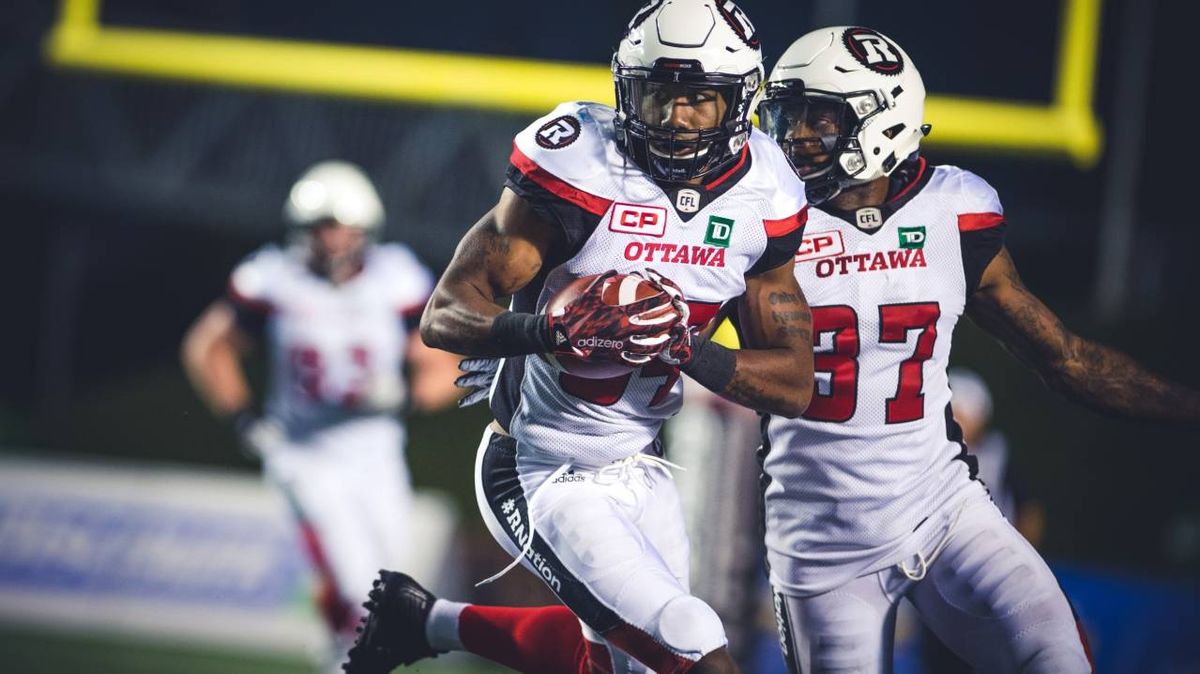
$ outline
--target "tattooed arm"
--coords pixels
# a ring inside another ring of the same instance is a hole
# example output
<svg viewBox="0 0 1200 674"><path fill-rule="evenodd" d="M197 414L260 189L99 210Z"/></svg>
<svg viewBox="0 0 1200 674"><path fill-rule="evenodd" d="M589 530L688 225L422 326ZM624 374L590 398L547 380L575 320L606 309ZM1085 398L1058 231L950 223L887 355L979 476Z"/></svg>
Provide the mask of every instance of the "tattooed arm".
<svg viewBox="0 0 1200 674"><path fill-rule="evenodd" d="M813 390L813 361L811 312L794 276L794 261L790 261L774 269L748 278L746 291L739 301L739 316L743 341L742 350L730 351L712 342L704 343L705 350L721 349L721 360L732 361L732 375L720 378L720 384L710 387L721 397L757 411L793 418L802 414L807 407ZM705 377L695 375L685 366L685 371L703 384ZM702 356L692 363L694 367L706 358Z"/></svg>
<svg viewBox="0 0 1200 674"><path fill-rule="evenodd" d="M1060 319L1024 286L1006 249L1002 249L985 270L979 287L969 300L968 312L974 321L997 338L1025 364L1035 369L1048 386L1069 398L1098 412L1132 418L1200 424L1200 392L1170 382L1146 370L1125 354L1075 335L1064 326Z"/></svg>
<svg viewBox="0 0 1200 674"><path fill-rule="evenodd" d="M548 252L559 236L559 231L539 217L526 201L507 188L502 193L499 203L470 229L457 248L454 257L435 289L422 317L420 331L422 339L428 346L470 356L509 356L538 352L538 346L518 333L525 329L533 330L531 314L514 314L497 305L496 300L512 294L527 284L537 275ZM497 317L503 314L511 321L525 320L527 324L497 335Z"/></svg>

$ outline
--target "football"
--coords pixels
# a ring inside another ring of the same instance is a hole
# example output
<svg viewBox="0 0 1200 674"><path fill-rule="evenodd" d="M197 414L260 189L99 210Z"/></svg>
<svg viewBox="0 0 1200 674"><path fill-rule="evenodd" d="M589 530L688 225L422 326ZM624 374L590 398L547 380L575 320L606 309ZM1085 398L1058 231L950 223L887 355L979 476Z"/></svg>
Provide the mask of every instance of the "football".
<svg viewBox="0 0 1200 674"><path fill-rule="evenodd" d="M614 306L626 305L662 294L663 291L640 276L627 274L618 274L604 281L601 291L602 302ZM545 360L561 371L587 379L605 379L623 376L637 368L619 363L586 360L568 355L546 353L541 355ZM592 274L575 279L554 293L546 305L545 312L552 314L577 298L600 274Z"/></svg>

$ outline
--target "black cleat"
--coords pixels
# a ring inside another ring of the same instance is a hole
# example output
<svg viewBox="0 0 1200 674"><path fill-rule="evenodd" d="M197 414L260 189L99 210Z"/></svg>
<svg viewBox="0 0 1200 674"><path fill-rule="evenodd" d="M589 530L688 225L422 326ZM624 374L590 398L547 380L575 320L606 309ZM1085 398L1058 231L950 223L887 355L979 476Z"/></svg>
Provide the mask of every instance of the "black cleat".
<svg viewBox="0 0 1200 674"><path fill-rule="evenodd" d="M407 574L381 570L379 579L375 580L367 602L362 605L369 611L361 620L355 643L348 653L349 659L341 668L349 674L387 674L400 665L410 665L422 659L434 657L447 651L436 651L428 643L425 630L426 621L436 598Z"/></svg>

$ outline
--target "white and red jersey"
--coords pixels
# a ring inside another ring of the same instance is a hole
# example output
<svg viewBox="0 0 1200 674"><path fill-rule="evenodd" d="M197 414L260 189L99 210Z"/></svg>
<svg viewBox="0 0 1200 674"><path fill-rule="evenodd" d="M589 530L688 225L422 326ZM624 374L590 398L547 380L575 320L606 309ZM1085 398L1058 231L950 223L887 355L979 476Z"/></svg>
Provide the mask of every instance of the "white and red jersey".
<svg viewBox="0 0 1200 674"><path fill-rule="evenodd" d="M266 246L244 260L231 275L228 292L243 324L257 322L262 329L272 367L265 412L282 422L292 433L313 431L355 416L395 413L406 398L402 367L409 340L405 320L421 313L433 287L433 276L407 247L397 244L369 245L360 274L338 286L309 270L303 250Z"/></svg>
<svg viewBox="0 0 1200 674"><path fill-rule="evenodd" d="M721 304L744 293L745 278L779 266L791 259L808 215L803 186L774 142L756 130L732 167L699 185L659 184L628 160L616 144L613 109L594 103L566 103L516 136L506 186L530 203L547 222L561 227L562 237L536 279L513 298L514 311L540 312L555 291L577 277L614 270L623 273L652 268L677 283L690 303L692 322L699 325L713 317ZM652 448L663 421L678 411L682 390L678 369L656 361L617 379L587 380L560 372L538 355L505 359L492 392L491 405L498 421L518 440L519 452L581 465L600 465Z"/></svg>
<svg viewBox="0 0 1200 674"><path fill-rule="evenodd" d="M962 499L973 474L949 410L950 392L946 373L954 329L985 268L1003 244L1004 214L995 191L977 175L952 166L927 166L922 158L912 166L912 181L882 208L846 213L814 208L796 258L796 275L813 311L816 391L810 407L801 419L770 418L766 428L764 457L767 542L774 580L780 587L803 594L824 592L854 578L898 562L897 555L928 517Z"/></svg>

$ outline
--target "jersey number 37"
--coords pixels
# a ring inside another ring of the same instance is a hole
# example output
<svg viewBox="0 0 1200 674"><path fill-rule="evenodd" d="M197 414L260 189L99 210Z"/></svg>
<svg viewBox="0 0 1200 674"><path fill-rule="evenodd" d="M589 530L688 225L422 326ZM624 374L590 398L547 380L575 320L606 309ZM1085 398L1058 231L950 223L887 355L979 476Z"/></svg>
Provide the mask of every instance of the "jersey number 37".
<svg viewBox="0 0 1200 674"><path fill-rule="evenodd" d="M858 407L860 337L858 316L854 308L844 305L812 307L814 338L832 333L832 351L815 354L815 370L830 374L830 385L827 393L816 390L804 417L811 420L833 422L845 422L852 418ZM891 424L914 421L924 417L923 364L932 357L937 336L936 326L940 316L940 306L935 302L884 305L879 307L880 344L907 343L909 331L920 331L914 353L899 364L898 383L895 395L885 400L886 423Z"/></svg>

